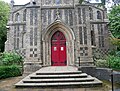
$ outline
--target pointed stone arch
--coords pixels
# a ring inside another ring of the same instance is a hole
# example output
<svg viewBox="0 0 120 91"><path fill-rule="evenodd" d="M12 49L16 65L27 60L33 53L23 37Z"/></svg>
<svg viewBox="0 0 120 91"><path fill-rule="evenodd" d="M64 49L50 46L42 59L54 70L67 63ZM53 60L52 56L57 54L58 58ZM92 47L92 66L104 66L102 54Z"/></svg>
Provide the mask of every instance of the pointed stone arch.
<svg viewBox="0 0 120 91"><path fill-rule="evenodd" d="M51 66L51 39L53 35L56 31L59 31L63 33L66 39L66 45L67 59L67 65L74 65L74 44L75 38L74 33L71 28L70 28L60 21L58 20L56 21L47 27L46 31L42 37L43 45L43 65L46 66Z"/></svg>

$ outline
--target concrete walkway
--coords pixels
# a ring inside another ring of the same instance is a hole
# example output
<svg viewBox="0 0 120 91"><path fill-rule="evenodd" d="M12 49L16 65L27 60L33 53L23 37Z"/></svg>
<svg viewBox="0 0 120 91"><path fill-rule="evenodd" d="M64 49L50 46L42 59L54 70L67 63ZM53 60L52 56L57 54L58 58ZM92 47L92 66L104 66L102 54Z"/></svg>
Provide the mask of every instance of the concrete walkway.
<svg viewBox="0 0 120 91"><path fill-rule="evenodd" d="M58 72L62 71L60 72L71 71L77 71L77 67L71 66L52 66L48 67L45 67L40 69L39 72L45 72L43 71L48 72L46 71L51 72Z"/></svg>

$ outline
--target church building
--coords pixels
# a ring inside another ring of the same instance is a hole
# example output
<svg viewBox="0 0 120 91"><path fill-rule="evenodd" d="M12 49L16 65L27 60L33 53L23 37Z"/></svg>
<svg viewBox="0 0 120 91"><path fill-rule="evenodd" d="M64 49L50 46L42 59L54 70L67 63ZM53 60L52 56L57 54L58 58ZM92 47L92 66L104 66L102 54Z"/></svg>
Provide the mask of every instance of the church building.
<svg viewBox="0 0 120 91"><path fill-rule="evenodd" d="M85 66L93 66L93 62L94 62L93 58L95 49L96 50L108 50L109 48L109 34L107 24L107 11L105 7L101 6L100 6L96 3L92 3L85 1L81 4L80 4L79 0L32 0L28 3L24 5L14 5L14 0L11 0L11 8L9 20L8 25L9 27L7 35L7 40L5 46L5 50L8 51L15 51L22 55L24 59L24 71L29 73L34 72L41 68L41 67L50 66L79 66L79 59L80 61L80 65Z"/></svg>

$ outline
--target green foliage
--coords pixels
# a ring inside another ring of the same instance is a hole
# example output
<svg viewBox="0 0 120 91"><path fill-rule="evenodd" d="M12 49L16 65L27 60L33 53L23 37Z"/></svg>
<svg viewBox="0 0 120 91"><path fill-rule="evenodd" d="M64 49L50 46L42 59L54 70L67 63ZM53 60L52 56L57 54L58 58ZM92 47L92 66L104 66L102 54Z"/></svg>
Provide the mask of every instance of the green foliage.
<svg viewBox="0 0 120 91"><path fill-rule="evenodd" d="M109 14L108 15L110 22L109 26L112 33L116 38L120 38L120 5L116 6L113 6Z"/></svg>
<svg viewBox="0 0 120 91"><path fill-rule="evenodd" d="M9 15L10 8L7 2L6 4L5 2L0 0L0 52L3 52L4 50L4 44L6 40L7 31L6 27Z"/></svg>
<svg viewBox="0 0 120 91"><path fill-rule="evenodd" d="M12 66L0 66L0 79L4 79L10 77L14 77L22 75L20 67L19 67L15 65L10 65Z"/></svg>
<svg viewBox="0 0 120 91"><path fill-rule="evenodd" d="M119 51L115 49L116 50L109 51L108 54L111 55L115 56L120 57L120 51Z"/></svg>
<svg viewBox="0 0 120 91"><path fill-rule="evenodd" d="M23 62L23 58L21 56L14 52L3 52L5 53L1 53L0 56L0 79L4 79L5 78L18 76L22 75L22 69L20 68Z"/></svg>
<svg viewBox="0 0 120 91"><path fill-rule="evenodd" d="M14 52L5 52L1 54L0 61L1 59L0 65L4 66L2 65L9 66L14 64L18 65L21 65L23 61L23 60L22 56L21 56Z"/></svg>
<svg viewBox="0 0 120 91"><path fill-rule="evenodd" d="M120 69L120 57L114 56L115 55L111 56L108 56L107 61L109 63L109 67L115 69Z"/></svg>
<svg viewBox="0 0 120 91"><path fill-rule="evenodd" d="M102 67L116 69L120 69L120 57L118 56L113 55L109 55L106 59L107 60L97 60L96 65L98 67Z"/></svg>
<svg viewBox="0 0 120 91"><path fill-rule="evenodd" d="M99 67L108 68L109 66L109 65L108 61L100 59L96 61L96 66Z"/></svg>

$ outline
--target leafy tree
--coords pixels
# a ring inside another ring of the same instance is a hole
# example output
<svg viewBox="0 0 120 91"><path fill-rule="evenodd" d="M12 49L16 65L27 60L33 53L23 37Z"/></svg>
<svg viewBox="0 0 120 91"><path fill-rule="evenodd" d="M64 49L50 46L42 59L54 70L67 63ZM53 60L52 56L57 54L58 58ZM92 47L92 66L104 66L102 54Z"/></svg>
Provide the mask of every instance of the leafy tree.
<svg viewBox="0 0 120 91"><path fill-rule="evenodd" d="M112 33L114 37L120 39L120 5L116 6L113 6L109 14L108 15L110 21L109 26Z"/></svg>
<svg viewBox="0 0 120 91"><path fill-rule="evenodd" d="M4 50L4 44L6 40L7 32L6 26L7 24L9 13L10 8L9 7L8 3L4 3L6 2L0 0L0 52L3 52Z"/></svg>

